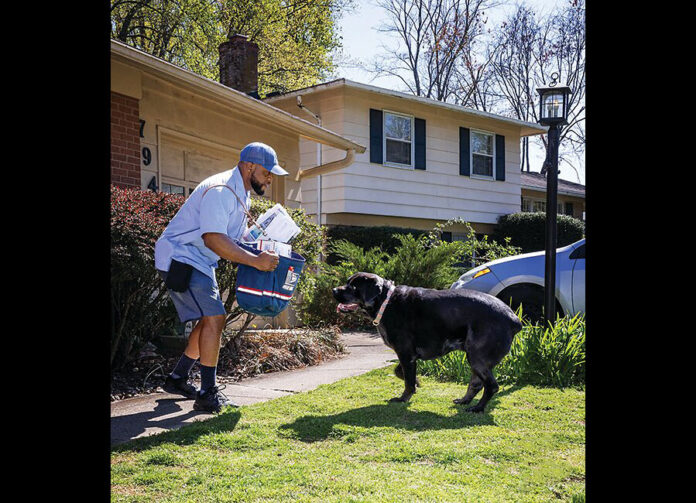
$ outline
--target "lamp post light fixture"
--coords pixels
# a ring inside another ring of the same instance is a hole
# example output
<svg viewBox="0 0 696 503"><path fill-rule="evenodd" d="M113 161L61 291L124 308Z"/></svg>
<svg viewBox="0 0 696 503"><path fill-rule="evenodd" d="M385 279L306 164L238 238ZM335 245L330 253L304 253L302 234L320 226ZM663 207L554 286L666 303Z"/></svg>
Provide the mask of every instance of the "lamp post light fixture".
<svg viewBox="0 0 696 503"><path fill-rule="evenodd" d="M545 263L545 293L544 314L545 326L552 325L555 321L556 302L555 296L556 251L557 241L557 197L558 175L558 152L560 132L559 127L567 123L568 103L568 97L571 92L569 87L557 84L558 74L554 72L551 76L552 80L548 87L537 88L540 98L539 124L549 126L546 158L544 162L547 180L546 201Z"/></svg>

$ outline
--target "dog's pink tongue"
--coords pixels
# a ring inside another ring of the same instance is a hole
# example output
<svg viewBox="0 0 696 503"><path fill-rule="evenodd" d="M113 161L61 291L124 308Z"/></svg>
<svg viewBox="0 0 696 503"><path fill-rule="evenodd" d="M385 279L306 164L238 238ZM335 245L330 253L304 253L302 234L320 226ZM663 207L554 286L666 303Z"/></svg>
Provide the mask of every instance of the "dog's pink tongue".
<svg viewBox="0 0 696 503"><path fill-rule="evenodd" d="M342 312L353 311L357 309L358 305L354 303L347 304L343 303L339 303L336 308L336 312Z"/></svg>

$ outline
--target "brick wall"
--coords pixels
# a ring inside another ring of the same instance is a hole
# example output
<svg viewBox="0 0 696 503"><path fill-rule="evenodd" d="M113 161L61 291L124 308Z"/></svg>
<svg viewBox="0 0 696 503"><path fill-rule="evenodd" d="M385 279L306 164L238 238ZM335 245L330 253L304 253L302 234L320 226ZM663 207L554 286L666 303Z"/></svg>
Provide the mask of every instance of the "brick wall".
<svg viewBox="0 0 696 503"><path fill-rule="evenodd" d="M113 92L111 96L111 180L113 184L123 187L132 187L141 188L140 166L141 162L140 155L140 133L139 110L139 100Z"/></svg>

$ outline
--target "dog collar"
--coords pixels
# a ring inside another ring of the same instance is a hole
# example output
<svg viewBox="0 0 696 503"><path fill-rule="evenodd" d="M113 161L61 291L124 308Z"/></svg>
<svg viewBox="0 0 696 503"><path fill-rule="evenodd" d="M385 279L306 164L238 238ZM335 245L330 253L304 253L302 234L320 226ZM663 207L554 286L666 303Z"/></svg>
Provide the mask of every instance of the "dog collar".
<svg viewBox="0 0 696 503"><path fill-rule="evenodd" d="M392 284L389 288L389 290L385 299L380 308L376 317L372 323L374 326L378 326L380 322L382 316L386 308L390 298L396 287Z"/></svg>

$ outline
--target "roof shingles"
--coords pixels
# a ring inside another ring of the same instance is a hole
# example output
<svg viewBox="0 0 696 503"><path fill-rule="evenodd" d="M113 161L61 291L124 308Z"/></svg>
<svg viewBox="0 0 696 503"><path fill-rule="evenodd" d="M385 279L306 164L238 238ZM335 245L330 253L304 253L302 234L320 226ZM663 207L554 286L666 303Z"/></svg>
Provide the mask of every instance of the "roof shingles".
<svg viewBox="0 0 696 503"><path fill-rule="evenodd" d="M522 187L537 190L546 191L547 183L546 177L540 173L523 171L522 174L521 181ZM563 193L585 198L585 186L581 184L558 179L558 191Z"/></svg>

